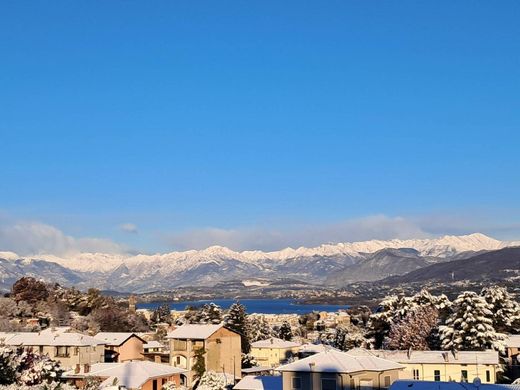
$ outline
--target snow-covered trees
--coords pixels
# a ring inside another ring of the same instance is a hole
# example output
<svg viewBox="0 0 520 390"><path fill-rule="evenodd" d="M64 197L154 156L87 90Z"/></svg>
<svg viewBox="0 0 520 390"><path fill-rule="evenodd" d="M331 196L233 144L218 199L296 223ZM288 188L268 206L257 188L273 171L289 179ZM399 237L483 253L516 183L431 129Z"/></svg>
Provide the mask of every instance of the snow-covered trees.
<svg viewBox="0 0 520 390"><path fill-rule="evenodd" d="M252 344L254 342L267 339L274 336L273 331L265 318L257 316L248 316L247 326L247 330L248 338Z"/></svg>
<svg viewBox="0 0 520 390"><path fill-rule="evenodd" d="M438 321L438 310L433 306L427 305L425 306L418 306L410 310L404 317L397 321L392 323L390 330L383 343L384 349L408 349L412 348L418 350L427 350L430 346L430 339L432 335L432 331L437 327Z"/></svg>
<svg viewBox="0 0 520 390"><path fill-rule="evenodd" d="M481 295L486 301L490 305L489 309L491 310L494 328L497 332L510 333L516 333L520 332L520 306L513 298L506 288L497 286L491 286L482 289Z"/></svg>
<svg viewBox="0 0 520 390"><path fill-rule="evenodd" d="M162 385L161 390L175 390L177 389L175 383L170 381L168 381Z"/></svg>
<svg viewBox="0 0 520 390"><path fill-rule="evenodd" d="M243 368L247 368L254 367L259 365L255 358L252 355L248 353L249 354L242 353L241 362L241 367Z"/></svg>
<svg viewBox="0 0 520 390"><path fill-rule="evenodd" d="M198 385L197 389L202 390L224 390L226 387L226 382L224 376L213 371L208 371L201 377Z"/></svg>
<svg viewBox="0 0 520 390"><path fill-rule="evenodd" d="M352 325L348 327L344 326L337 326L334 334L332 338L329 342L333 347L343 351L347 351L354 348L361 347L365 345L365 339L360 329Z"/></svg>
<svg viewBox="0 0 520 390"><path fill-rule="evenodd" d="M171 324L172 320L170 307L168 303L164 303L166 304L159 305L153 312L151 317L151 321L156 324L159 323L166 323Z"/></svg>
<svg viewBox="0 0 520 390"><path fill-rule="evenodd" d="M0 384L7 385L15 384L18 385L36 385L45 382L50 382L59 379L62 373L59 362L52 360L47 355L40 355L22 348L13 349L8 347L0 346Z"/></svg>
<svg viewBox="0 0 520 390"><path fill-rule="evenodd" d="M190 307L187 308L187 312L184 317L180 322L179 320L179 325L183 323L194 324L218 324L222 322L222 310L219 306L212 302L205 304L200 308Z"/></svg>
<svg viewBox="0 0 520 390"><path fill-rule="evenodd" d="M247 321L246 310L245 306L237 302L232 304L225 318L226 327L241 335L241 344L242 352L246 354L249 353L251 348L249 339L248 338L248 328Z"/></svg>
<svg viewBox="0 0 520 390"><path fill-rule="evenodd" d="M285 323L284 321L280 327L278 337L283 340L289 341L293 339L292 338L293 336L291 327L289 323L285 321Z"/></svg>
<svg viewBox="0 0 520 390"><path fill-rule="evenodd" d="M445 325L440 327L440 336L442 348L446 350L481 350L490 349L503 350L504 347L503 342L505 336L494 329L492 307L484 297L480 296L476 293L467 291L460 294L453 303L452 309L452 313L446 321Z"/></svg>
<svg viewBox="0 0 520 390"><path fill-rule="evenodd" d="M411 297L399 296L391 296L386 298L381 302L378 310L375 314L371 315L367 325L368 329L368 341L371 347L376 348L382 348L386 341L393 326L394 330L394 338L397 332L402 334L397 338L404 336L402 332L406 330L417 326L417 324L404 325L413 318L414 311L420 308L430 308L436 312L440 322L441 320L449 315L451 308L451 303L445 295L435 296L425 290L423 290ZM436 333L437 328L436 324L430 328L431 334ZM417 338L413 343L418 342Z"/></svg>

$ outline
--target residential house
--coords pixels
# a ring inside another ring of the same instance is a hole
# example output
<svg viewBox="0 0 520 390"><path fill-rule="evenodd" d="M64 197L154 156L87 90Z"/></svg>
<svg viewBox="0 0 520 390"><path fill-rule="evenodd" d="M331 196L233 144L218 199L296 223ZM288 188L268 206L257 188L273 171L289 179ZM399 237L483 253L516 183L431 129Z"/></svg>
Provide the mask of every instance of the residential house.
<svg viewBox="0 0 520 390"><path fill-rule="evenodd" d="M269 338L269 339L257 341L251 344L251 354L261 366L276 367L297 355L300 344L290 341L283 340L278 338Z"/></svg>
<svg viewBox="0 0 520 390"><path fill-rule="evenodd" d="M144 344L147 342L134 333L122 332L101 332L93 336L96 338L105 342L106 346L105 353L105 363L114 362L123 362L133 360L143 360Z"/></svg>
<svg viewBox="0 0 520 390"><path fill-rule="evenodd" d="M358 348L349 351L349 353L358 356L375 356L401 364L405 366L405 370L400 378L427 381L446 381L471 382L476 378L480 378L482 383L496 383L496 375L499 369L499 355L497 351L421 351L409 350L405 351L401 350L367 350Z"/></svg>
<svg viewBox="0 0 520 390"><path fill-rule="evenodd" d="M390 390L520 390L520 385L494 384L484 384L477 380L472 383L464 383L462 386L460 382L447 382L425 381L398 380L394 382L390 388Z"/></svg>
<svg viewBox="0 0 520 390"><path fill-rule="evenodd" d="M399 378L399 373L405 368L401 364L373 356L355 356L333 349L325 351L280 367L276 370L282 372L283 390L332 390L355 389L389 388L392 383Z"/></svg>
<svg viewBox="0 0 520 390"><path fill-rule="evenodd" d="M84 388L86 379L90 377L94 378L98 378L102 380L100 388L111 385L115 383L129 390L161 390L162 386L168 382L175 383L176 387L180 387L180 375L186 372L186 370L167 365L144 361L128 361L121 363L102 363L94 364L86 370L77 369L66 372L63 376L67 381L72 383L80 389Z"/></svg>
<svg viewBox="0 0 520 390"><path fill-rule="evenodd" d="M9 346L29 348L40 354L46 354L51 358L60 362L63 368L72 368L85 365L90 365L104 361L104 356L105 342L93 337L72 331L70 328L50 328L40 332L30 332L4 333L1 337L4 344Z"/></svg>
<svg viewBox="0 0 520 390"><path fill-rule="evenodd" d="M188 324L180 327L169 333L167 337L170 343L170 364L177 367L189 370L185 375L181 375L181 384L188 386L192 386L196 378L196 373L193 368L196 362L196 353L201 350L204 350L203 357L206 370L229 374L235 377L240 377L241 369L241 339L239 334L224 327L223 324Z"/></svg>
<svg viewBox="0 0 520 390"><path fill-rule="evenodd" d="M144 350L143 355L147 361L152 361L158 363L170 363L170 354L162 343L152 340L143 345Z"/></svg>

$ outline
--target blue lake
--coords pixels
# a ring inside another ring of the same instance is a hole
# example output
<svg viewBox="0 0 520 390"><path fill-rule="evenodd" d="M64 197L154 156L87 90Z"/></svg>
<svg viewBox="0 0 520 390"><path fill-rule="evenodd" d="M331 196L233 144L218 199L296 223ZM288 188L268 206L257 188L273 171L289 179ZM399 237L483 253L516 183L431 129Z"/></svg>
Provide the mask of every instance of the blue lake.
<svg viewBox="0 0 520 390"><path fill-rule="evenodd" d="M299 314L303 314L315 311L336 311L340 309L347 309L350 307L346 305L301 304L298 304L295 300L289 299L244 299L239 301L245 306L248 313L281 314L288 314L292 313ZM136 308L154 309L163 304L168 304L172 310L183 310L188 306L202 306L203 304L212 302L225 309L229 308L237 300L229 299L216 299L214 300L180 301L169 301L145 303L138 304Z"/></svg>

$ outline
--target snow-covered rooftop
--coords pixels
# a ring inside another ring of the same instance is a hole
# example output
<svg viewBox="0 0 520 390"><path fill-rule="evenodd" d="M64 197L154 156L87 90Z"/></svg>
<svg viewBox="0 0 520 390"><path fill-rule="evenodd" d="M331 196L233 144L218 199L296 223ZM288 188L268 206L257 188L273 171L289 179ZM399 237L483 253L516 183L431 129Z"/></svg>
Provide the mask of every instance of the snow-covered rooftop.
<svg viewBox="0 0 520 390"><path fill-rule="evenodd" d="M486 364L499 364L499 355L497 351L490 350L484 351L459 351L455 352L445 351L424 351L388 350L368 350L360 348L356 348L348 351L349 354L357 356L374 356L400 363L433 364Z"/></svg>
<svg viewBox="0 0 520 390"><path fill-rule="evenodd" d="M155 348L164 348L164 345L158 341L152 340L153 341L148 341L143 347L144 349Z"/></svg>
<svg viewBox="0 0 520 390"><path fill-rule="evenodd" d="M508 335L508 336L505 343L507 347L520 348L520 335Z"/></svg>
<svg viewBox="0 0 520 390"><path fill-rule="evenodd" d="M251 347L256 348L275 348L280 349L291 348L295 348L300 346L300 344L295 342L283 340L279 338L269 338L271 339L261 340L257 341L251 344Z"/></svg>
<svg viewBox="0 0 520 390"><path fill-rule="evenodd" d="M169 333L168 332L167 338L180 339L206 339L223 327L223 324L187 324L181 326Z"/></svg>
<svg viewBox="0 0 520 390"><path fill-rule="evenodd" d="M54 331L50 330L46 330L41 332L22 332L9 334L5 334L4 342L6 345L17 346L93 346L106 344L105 342L93 337L74 332L68 332L60 330Z"/></svg>
<svg viewBox="0 0 520 390"><path fill-rule="evenodd" d="M398 380L391 385L390 390L520 390L520 385L514 385L474 383L446 382L424 381Z"/></svg>
<svg viewBox="0 0 520 390"><path fill-rule="evenodd" d="M282 376L244 376L232 389L239 390L282 390Z"/></svg>
<svg viewBox="0 0 520 390"><path fill-rule="evenodd" d="M187 370L163 364L146 361L131 361L120 363L100 363L92 364L89 373L80 373L80 375L107 378L106 382L112 384L114 378L117 378L118 385L133 389L139 388L150 379L156 378L167 377L173 375L187 372ZM69 371L63 376L77 376L73 371Z"/></svg>
<svg viewBox="0 0 520 390"><path fill-rule="evenodd" d="M129 332L98 332L94 337L105 342L107 345L118 346L122 344L132 336L138 337L140 339L144 342L137 334Z"/></svg>
<svg viewBox="0 0 520 390"><path fill-rule="evenodd" d="M318 353L323 352L330 349L334 349L334 348L328 345L322 344L316 344L308 343L300 346L299 351L301 353Z"/></svg>
<svg viewBox="0 0 520 390"><path fill-rule="evenodd" d="M343 352L337 350L331 349L294 362L278 367L277 371L308 372L312 371L317 372L350 373L366 371L372 371L379 372L388 370L403 369L404 365L374 356L356 356Z"/></svg>

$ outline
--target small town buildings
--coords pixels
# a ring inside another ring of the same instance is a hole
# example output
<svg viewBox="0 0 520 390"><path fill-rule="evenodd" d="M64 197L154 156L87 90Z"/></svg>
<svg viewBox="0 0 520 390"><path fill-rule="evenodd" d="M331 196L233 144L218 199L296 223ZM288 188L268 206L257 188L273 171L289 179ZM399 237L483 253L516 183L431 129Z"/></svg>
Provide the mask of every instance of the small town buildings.
<svg viewBox="0 0 520 390"><path fill-rule="evenodd" d="M205 367L206 371L213 371L228 374L235 378L240 377L241 371L241 338L239 334L226 328L221 324L188 324L180 327L169 333L167 337L170 343L170 364L176 367L188 370L186 374L181 374L181 383L186 386L192 386L196 377L196 373L194 369L198 355L204 359Z"/></svg>
<svg viewBox="0 0 520 390"><path fill-rule="evenodd" d="M130 361L122 363L102 363L94 364L86 370L82 369L70 370L62 376L82 390L85 385L86 377L98 378L103 381L100 388L111 385L115 383L119 386L124 386L125 389L132 390L161 390L162 386L168 382L175 383L176 387L180 387L180 374L187 372L185 370L167 365L144 361Z"/></svg>
<svg viewBox="0 0 520 390"><path fill-rule="evenodd" d="M242 378L233 388L235 390L282 390L282 376L255 376L249 375Z"/></svg>
<svg viewBox="0 0 520 390"><path fill-rule="evenodd" d="M105 343L102 341L93 337L72 331L70 328L50 328L40 332L31 332L3 333L0 338L3 343L8 346L29 348L40 354L46 354L52 359L59 361L63 368L67 369L81 366L90 365L103 362L104 358Z"/></svg>
<svg viewBox="0 0 520 390"><path fill-rule="evenodd" d="M144 350L143 355L146 360L151 361L158 363L169 363L170 359L169 360L170 355L169 351L166 350L165 346L161 343L157 341L152 340L143 345Z"/></svg>
<svg viewBox="0 0 520 390"><path fill-rule="evenodd" d="M349 388L354 389L388 388L395 380L399 379L399 374L405 367L400 364L374 356L355 356L333 349L325 351L280 367L276 370L282 372L283 390L332 390Z"/></svg>
<svg viewBox="0 0 520 390"><path fill-rule="evenodd" d="M519 390L520 386L516 385L498 384L484 384L480 382L480 379L470 383L464 383L462 387L460 382L447 382L425 381L397 380L391 385L390 390Z"/></svg>
<svg viewBox="0 0 520 390"><path fill-rule="evenodd" d="M401 364L406 367L400 379L411 379L425 381L444 381L471 382L476 378L480 378L482 383L496 383L496 375L499 370L499 355L497 351L420 351L410 350L406 351L400 350L367 350L359 348L348 351L349 353L358 356L375 356Z"/></svg>
<svg viewBox="0 0 520 390"><path fill-rule="evenodd" d="M508 336L505 342L507 356L511 361L512 364L516 364L520 361L519 357L520 351L520 334L518 335L508 335Z"/></svg>
<svg viewBox="0 0 520 390"><path fill-rule="evenodd" d="M297 355L300 344L290 341L283 340L278 338L269 338L269 339L257 341L251 344L251 354L261 366L276 367Z"/></svg>
<svg viewBox="0 0 520 390"><path fill-rule="evenodd" d="M143 360L144 344L147 342L134 333L120 332L100 332L94 336L97 339L102 340L105 344L105 358L104 362L108 363L113 362L123 362L133 360Z"/></svg>

